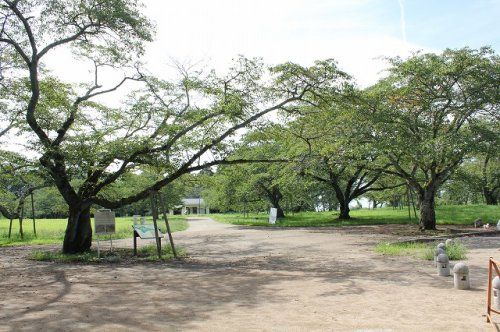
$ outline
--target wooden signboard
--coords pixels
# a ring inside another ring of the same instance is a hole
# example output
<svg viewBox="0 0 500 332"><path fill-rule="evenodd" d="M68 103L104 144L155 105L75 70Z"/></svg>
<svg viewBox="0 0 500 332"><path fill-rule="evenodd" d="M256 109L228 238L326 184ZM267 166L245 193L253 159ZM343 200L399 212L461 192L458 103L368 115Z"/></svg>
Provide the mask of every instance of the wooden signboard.
<svg viewBox="0 0 500 332"><path fill-rule="evenodd" d="M115 234L115 212L107 209L103 209L95 212L94 215L94 226L95 234Z"/></svg>

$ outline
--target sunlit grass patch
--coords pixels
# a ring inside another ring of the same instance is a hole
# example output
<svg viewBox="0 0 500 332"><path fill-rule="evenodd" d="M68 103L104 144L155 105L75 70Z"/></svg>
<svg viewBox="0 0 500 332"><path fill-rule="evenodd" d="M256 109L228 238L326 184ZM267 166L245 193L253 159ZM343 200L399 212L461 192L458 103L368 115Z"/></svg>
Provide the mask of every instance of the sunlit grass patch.
<svg viewBox="0 0 500 332"><path fill-rule="evenodd" d="M220 222L238 225L273 227L312 227L335 226L381 225L386 224L412 224L416 226L418 222L412 212L411 221L408 217L408 213L407 209L394 209L390 207L385 207L374 209L359 209L351 210L351 220L339 220L337 211L286 213L286 217L278 220L274 225L269 224L268 219L268 214L264 212L247 214L237 213L213 214L207 216ZM444 205L436 207L436 216L438 225L472 225L477 218L481 218L484 222L493 223L500 219L500 207L487 205ZM432 233L430 230L426 233Z"/></svg>
<svg viewBox="0 0 500 332"><path fill-rule="evenodd" d="M5 246L30 245L47 244L62 244L67 221L66 219L42 219L36 220L36 224L37 236L35 237L32 226L32 220L25 220L23 223L24 235L22 239L19 233L19 225L18 221L13 221L12 233L9 239L8 232L9 220L5 219L0 219L0 247ZM132 234L133 217L116 217L116 233L112 235L114 239L131 238ZM184 216L179 216L169 216L169 221L172 232L181 231L188 228L188 224ZM160 229L165 233L165 225L162 219L157 222ZM146 217L146 223L152 223L152 217Z"/></svg>
<svg viewBox="0 0 500 332"><path fill-rule="evenodd" d="M156 245L152 244L138 248L137 252L137 256L133 256L133 249L129 248L116 248L111 251L101 251L99 258L96 250L94 250L79 254L65 254L60 251L42 250L35 250L31 252L29 257L31 260L61 263L116 263L126 261L159 261ZM163 245L161 251L162 261L172 260L174 256L170 245ZM176 248L178 257L186 257L186 252L181 248Z"/></svg>
<svg viewBox="0 0 500 332"><path fill-rule="evenodd" d="M415 242L393 243L382 242L376 245L375 252L385 255L392 256L408 256L426 260L433 260L436 247L436 243L421 243ZM466 259L467 249L462 243L455 241L452 244L446 247L446 253L450 260L462 260Z"/></svg>
<svg viewBox="0 0 500 332"><path fill-rule="evenodd" d="M376 245L375 252L385 255L394 256L404 256L423 257L424 253L432 247L428 244L424 243L417 243L413 242L407 243L390 243L384 242Z"/></svg>

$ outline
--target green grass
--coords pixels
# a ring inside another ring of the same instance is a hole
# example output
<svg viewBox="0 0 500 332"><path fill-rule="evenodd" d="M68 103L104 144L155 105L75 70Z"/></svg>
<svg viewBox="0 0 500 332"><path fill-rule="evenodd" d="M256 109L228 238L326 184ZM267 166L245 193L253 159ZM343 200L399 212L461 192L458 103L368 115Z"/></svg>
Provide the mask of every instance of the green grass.
<svg viewBox="0 0 500 332"><path fill-rule="evenodd" d="M436 243L421 243L411 242L409 243L380 243L376 245L375 252L385 255L394 256L409 256L426 260L434 260L434 253L436 249ZM446 247L446 252L450 260L462 260L466 259L467 249L462 243L454 241L450 246Z"/></svg>
<svg viewBox="0 0 500 332"><path fill-rule="evenodd" d="M268 215L264 213L258 214L251 214L245 217L243 214L212 214L210 217L220 222L238 225L257 226L301 227L320 226L342 226L365 225L388 224L409 224L408 213L407 209L378 208L373 210L367 209L352 210L350 215L353 219L345 221L337 220L338 212L304 212L293 214L289 213L285 218L278 221L276 225L270 225L268 222ZM437 224L442 225L471 225L475 219L480 218L485 222L494 223L496 226L496 220L500 219L500 206L482 205L477 205L457 206L448 205L436 207ZM412 211L412 223L417 223Z"/></svg>
<svg viewBox="0 0 500 332"><path fill-rule="evenodd" d="M44 219L36 220L37 238L33 233L33 224L30 219L23 221L24 239L21 239L19 232L19 221L13 220L12 236L9 240L8 235L9 219L0 219L0 247L5 246L30 245L43 244L61 244L63 240L67 219ZM116 232L113 236L114 239L127 238L132 237L132 231L133 217L116 217ZM184 216L169 216L169 222L173 232L187 229L188 225ZM165 232L165 226L163 220L159 220L159 228ZM151 217L147 217L147 223L152 222ZM102 238L109 238L107 235Z"/></svg>
<svg viewBox="0 0 500 332"><path fill-rule="evenodd" d="M145 261L159 261L157 254L156 245L147 245L138 249L137 256L133 256L133 249L127 248L116 248L111 252L106 251L101 253L101 257L99 258L96 251L91 251L80 254L64 254L60 251L38 250L31 252L29 258L38 261L47 261L61 263L118 263L126 260ZM162 246L162 261L174 259L174 257L170 246ZM178 257L182 257L186 255L183 249L176 248L177 250Z"/></svg>

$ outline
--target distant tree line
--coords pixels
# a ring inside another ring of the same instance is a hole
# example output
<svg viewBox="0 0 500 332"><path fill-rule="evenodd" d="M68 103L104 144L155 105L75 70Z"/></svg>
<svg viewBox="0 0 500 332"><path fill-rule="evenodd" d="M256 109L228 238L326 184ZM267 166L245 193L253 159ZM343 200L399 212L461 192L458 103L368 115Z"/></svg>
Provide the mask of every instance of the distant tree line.
<svg viewBox="0 0 500 332"><path fill-rule="evenodd" d="M349 219L350 203L364 197L380 202L392 202L382 196L401 192L413 194L420 210L420 228L435 229L435 202L440 196L464 202L474 201L472 195L459 193L460 183L468 176L467 188L475 192L480 189L488 204L498 204L498 152L499 58L491 48L446 50L439 54L418 53L406 59L392 57L387 76L364 90L331 59L304 66L289 62L269 67L259 59L238 58L224 73L186 68L178 64L178 78L166 80L155 70L153 75L140 61L146 46L154 37L154 24L141 13L141 4L136 0L88 1L69 0L33 1L1 0L0 6L0 139L2 154L0 161L1 213L8 218L19 218L27 197L34 193L38 212L47 216L67 215L68 221L63 244L65 254L90 250L92 238L90 216L94 208L109 208L125 214L146 212L148 198L156 191L165 191L170 207L178 203L191 173L197 178L208 177L207 199L214 207L224 210L243 204L243 210L262 208L264 201L278 209L280 214L318 207L340 210L340 218ZM76 62L94 69L88 80L73 85L63 81L47 68L46 63L61 48L72 50ZM129 91L117 107L99 103L100 97L121 90L126 85ZM101 77L104 71L119 77L114 84L104 84ZM199 173L209 169L212 175Z"/></svg>

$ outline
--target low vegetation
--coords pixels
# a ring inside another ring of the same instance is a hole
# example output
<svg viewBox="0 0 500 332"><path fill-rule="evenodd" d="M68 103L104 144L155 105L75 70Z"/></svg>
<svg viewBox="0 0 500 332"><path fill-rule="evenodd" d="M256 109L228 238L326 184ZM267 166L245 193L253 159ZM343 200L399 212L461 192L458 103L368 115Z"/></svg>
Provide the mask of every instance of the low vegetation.
<svg viewBox="0 0 500 332"><path fill-rule="evenodd" d="M260 226L299 227L330 226L343 226L366 225L389 224L407 224L412 223L416 224L417 220L412 213L412 219L408 219L408 211L404 209L382 208L375 209L359 209L350 211L352 219L348 220L338 220L338 212L303 212L294 214L290 213L284 218L278 220L275 226L268 223L268 215L265 213L255 214L255 213L244 215L240 213L228 214L212 214L210 217L220 222L237 225ZM472 225L474 220L480 218L486 223L494 224L500 217L500 207L489 205L445 205L436 207L437 225Z"/></svg>
<svg viewBox="0 0 500 332"><path fill-rule="evenodd" d="M433 260L436 247L436 243L421 243L412 242L408 243L380 243L376 245L375 252L385 255L392 256L409 256L426 260ZM446 247L446 252L450 260L462 260L466 259L467 249L463 244L455 240L452 244Z"/></svg>
<svg viewBox="0 0 500 332"><path fill-rule="evenodd" d="M60 251L38 250L33 251L30 255L30 259L38 261L46 261L60 263L116 263L126 261L160 261L157 255L157 250L155 245L147 245L138 249L137 256L133 256L133 249L129 248L114 248L113 251L102 251L100 257L98 257L97 251L93 250L85 253L75 254L65 254ZM162 261L174 259L174 258L170 245L162 246ZM186 255L184 250L176 247L179 258Z"/></svg>
<svg viewBox="0 0 500 332"><path fill-rule="evenodd" d="M24 234L24 239L19 234L19 222L14 219L11 238L8 237L9 220L5 219L0 219L0 246L32 245L35 244L60 244L64 236L67 220L65 219L41 219L36 221L37 236L35 237L33 233L33 225L31 220L26 220L23 222ZM116 220L116 232L113 236L113 239L119 239L132 237L132 227L133 221L132 217L118 217ZM169 216L169 223L173 232L180 231L187 229L188 225L183 216ZM165 226L163 220L159 220L159 228L165 232ZM152 223L151 217L147 217L146 223Z"/></svg>

